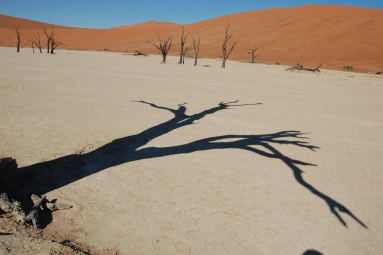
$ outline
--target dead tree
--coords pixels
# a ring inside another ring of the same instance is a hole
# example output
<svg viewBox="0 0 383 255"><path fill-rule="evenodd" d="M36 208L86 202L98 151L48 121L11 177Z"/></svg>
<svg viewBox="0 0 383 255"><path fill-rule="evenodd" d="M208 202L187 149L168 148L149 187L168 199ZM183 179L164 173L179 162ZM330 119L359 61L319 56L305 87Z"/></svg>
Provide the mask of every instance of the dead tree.
<svg viewBox="0 0 383 255"><path fill-rule="evenodd" d="M64 45L63 44L62 42L59 42L56 40L55 39L53 36L53 32L52 35L50 42L51 42L51 52L49 53L54 54L54 50L60 45Z"/></svg>
<svg viewBox="0 0 383 255"><path fill-rule="evenodd" d="M232 51L237 43L234 43L228 53L227 50L227 44L228 40L233 36L231 34L229 37L228 32L228 30L230 25L230 21L229 23L226 30L226 36L224 42L222 46L222 50L223 54L222 58L222 68L225 68L225 64L227 59L228 59L229 55Z"/></svg>
<svg viewBox="0 0 383 255"><path fill-rule="evenodd" d="M166 63L166 57L171 47L172 41L172 37L170 37L165 41L160 39L159 32L158 31L158 36L160 44L158 46L155 44L149 41L146 42L150 43L156 47L161 52L162 56L162 62L160 63Z"/></svg>
<svg viewBox="0 0 383 255"><path fill-rule="evenodd" d="M51 34L49 35L46 30L46 28L42 26L45 34L47 38L47 52L49 55L49 52L51 40L53 36L53 25L52 27Z"/></svg>
<svg viewBox="0 0 383 255"><path fill-rule="evenodd" d="M17 38L17 52L21 51L20 50L20 33L18 31L18 27L15 29L16 33L15 31L15 35Z"/></svg>
<svg viewBox="0 0 383 255"><path fill-rule="evenodd" d="M183 64L184 63L183 59L184 60L183 56L184 52L183 48L189 34L189 33L184 36L184 25L183 27L181 37L181 46L180 57L179 64ZM185 53L187 51L186 49Z"/></svg>
<svg viewBox="0 0 383 255"><path fill-rule="evenodd" d="M182 55L183 56L182 60L182 64L184 64L184 62L187 51L191 49L192 47L192 45L191 45L187 47L186 48L183 52Z"/></svg>
<svg viewBox="0 0 383 255"><path fill-rule="evenodd" d="M250 54L251 54L252 58L252 62L250 63L254 63L255 56L256 57L260 55L261 54L255 55L255 51L257 51L257 48L254 49L254 48L250 49L247 49L247 53Z"/></svg>
<svg viewBox="0 0 383 255"><path fill-rule="evenodd" d="M41 43L40 36L38 33L38 38L35 34L33 39L32 36L28 41L32 42L32 49L34 44L35 45L37 46L35 47L38 47L41 54L42 52L42 48ZM33 53L34 53L34 49L33 48Z"/></svg>
<svg viewBox="0 0 383 255"><path fill-rule="evenodd" d="M197 30L198 40L198 41L196 40L197 38L194 38L192 34L193 45L195 56L195 61L194 66L198 65L197 64L197 61L199 52L200 42L200 37L198 33L198 32Z"/></svg>

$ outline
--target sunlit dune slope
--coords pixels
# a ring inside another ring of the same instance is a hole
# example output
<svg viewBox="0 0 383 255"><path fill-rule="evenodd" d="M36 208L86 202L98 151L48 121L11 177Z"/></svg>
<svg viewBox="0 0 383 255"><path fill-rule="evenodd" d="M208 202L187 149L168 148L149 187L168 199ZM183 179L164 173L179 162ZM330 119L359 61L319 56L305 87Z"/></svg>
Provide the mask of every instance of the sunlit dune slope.
<svg viewBox="0 0 383 255"><path fill-rule="evenodd" d="M246 48L258 48L256 61L265 62L265 61L276 62L287 65L294 65L299 62L305 66L314 67L323 64L322 68L340 70L346 65L352 65L355 71L364 72L372 72L383 71L383 10L340 6L318 5L308 5L300 7L281 8L253 11L224 16L186 25L185 32L197 35L197 30L201 38L201 44L200 55L218 57L222 55L221 47L227 26L230 20L229 33L233 35L229 42L229 47L232 43L237 43L229 58L233 60L243 60L251 58L246 52ZM150 21L144 23L108 29L84 29L54 26L56 38L65 44L61 48L96 50L108 49L113 51L130 52L137 50L156 55L159 51L146 41L158 42L158 31L163 39L173 36L173 46L169 53L171 55L179 55L182 25L168 22L160 22ZM18 25L21 36L21 46L30 48L30 43L26 40L35 34L43 35L41 27L42 23L14 18L10 22L11 17L0 15L0 46L15 46L14 28ZM187 44L191 44L190 35ZM188 53L193 54L192 50Z"/></svg>

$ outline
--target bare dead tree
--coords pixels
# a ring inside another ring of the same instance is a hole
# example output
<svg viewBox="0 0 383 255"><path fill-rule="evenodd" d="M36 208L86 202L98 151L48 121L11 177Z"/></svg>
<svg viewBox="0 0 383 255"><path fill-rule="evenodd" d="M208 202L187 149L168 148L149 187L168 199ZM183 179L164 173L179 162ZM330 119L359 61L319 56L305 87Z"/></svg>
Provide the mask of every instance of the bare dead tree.
<svg viewBox="0 0 383 255"><path fill-rule="evenodd" d="M191 45L187 47L186 47L182 54L183 58L182 59L182 64L184 64L184 62L187 51L191 49L192 47L192 45Z"/></svg>
<svg viewBox="0 0 383 255"><path fill-rule="evenodd" d="M42 52L42 48L41 43L40 36L38 33L38 38L35 34L33 39L32 36L28 41L32 42L33 54L34 52L33 44L34 45L36 45L37 49L38 47L41 54Z"/></svg>
<svg viewBox="0 0 383 255"><path fill-rule="evenodd" d="M198 32L197 30L198 40L198 41L196 40L197 38L194 38L192 34L193 45L195 56L195 61L194 66L198 65L197 64L197 61L199 52L200 42L200 37Z"/></svg>
<svg viewBox="0 0 383 255"><path fill-rule="evenodd" d="M53 36L53 25L52 27L51 34L49 35L46 30L46 28L42 26L42 27L47 38L47 53L49 53L50 45L51 40Z"/></svg>
<svg viewBox="0 0 383 255"><path fill-rule="evenodd" d="M15 31L15 35L17 38L17 52L21 51L20 50L20 34L18 30L18 25L16 29L15 28L16 33Z"/></svg>
<svg viewBox="0 0 383 255"><path fill-rule="evenodd" d="M222 68L225 68L225 64L227 59L228 59L229 55L232 51L237 43L234 43L228 53L227 50L227 44L228 40L233 36L231 34L229 37L228 32L228 30L230 25L230 21L229 23L226 30L226 36L224 42L222 46L222 50L223 54L222 58Z"/></svg>
<svg viewBox="0 0 383 255"><path fill-rule="evenodd" d="M62 42L59 42L56 40L55 39L53 36L53 33L50 41L51 43L51 52L49 53L54 54L54 50L60 45L64 45L63 44Z"/></svg>
<svg viewBox="0 0 383 255"><path fill-rule="evenodd" d="M166 57L171 47L172 41L172 37L170 37L165 41L160 39L159 32L158 31L158 36L160 44L158 46L155 44L149 41L146 42L150 43L156 47L161 52L162 56L162 62L160 63L166 63Z"/></svg>
<svg viewBox="0 0 383 255"><path fill-rule="evenodd" d="M250 63L254 63L255 56L256 57L260 55L261 54L255 55L255 53L257 50L257 48L250 48L252 49L248 49L246 50L248 54L251 54L252 58L252 62Z"/></svg>
<svg viewBox="0 0 383 255"><path fill-rule="evenodd" d="M186 42L187 38L189 34L189 33L184 36L184 25L183 27L181 37L181 46L180 57L179 64L183 64L184 63L183 59L184 49L183 51L184 45Z"/></svg>

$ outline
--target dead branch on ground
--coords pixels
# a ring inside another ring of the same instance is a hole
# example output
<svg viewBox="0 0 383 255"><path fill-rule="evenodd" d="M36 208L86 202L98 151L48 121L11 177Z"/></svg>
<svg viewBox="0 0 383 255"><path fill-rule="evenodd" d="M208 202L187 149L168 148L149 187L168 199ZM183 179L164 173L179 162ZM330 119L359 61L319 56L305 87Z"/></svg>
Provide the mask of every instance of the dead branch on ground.
<svg viewBox="0 0 383 255"><path fill-rule="evenodd" d="M320 65L316 68L306 68L302 66L302 65L298 63L297 66L292 67L285 69L287 71L302 70L314 72L320 72L319 68L323 65L322 64Z"/></svg>

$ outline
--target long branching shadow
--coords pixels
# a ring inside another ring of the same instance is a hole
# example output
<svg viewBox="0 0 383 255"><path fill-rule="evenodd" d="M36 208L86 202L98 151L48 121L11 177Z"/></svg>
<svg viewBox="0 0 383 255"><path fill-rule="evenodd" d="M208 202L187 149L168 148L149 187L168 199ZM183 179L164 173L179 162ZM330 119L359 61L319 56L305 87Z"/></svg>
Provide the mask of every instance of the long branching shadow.
<svg viewBox="0 0 383 255"><path fill-rule="evenodd" d="M224 135L197 140L186 144L161 148L143 146L148 144L151 140L188 125L196 124L198 120L222 110L249 105L259 105L257 104L237 104L238 101L225 103L221 102L217 106L193 115L186 115L186 103L178 105L177 109L167 108L143 101L134 101L173 113L174 117L165 122L150 128L136 135L117 139L89 153L71 155L21 168L15 173L9 173L1 177L9 190L19 195L21 199L33 192L41 195L103 170L107 168L134 161L180 154L186 154L198 151L233 148L246 150L268 158L280 160L286 164L292 171L296 181L314 195L324 200L328 205L330 210L345 227L348 226L341 216L341 212L349 216L366 228L368 227L349 210L345 206L326 195L305 181L302 175L303 171L298 166L302 165L315 166L309 163L290 158L275 148L276 144L288 144L312 150L319 149L318 147L311 145L304 141L304 134L299 131L283 131L271 134L255 135Z"/></svg>

